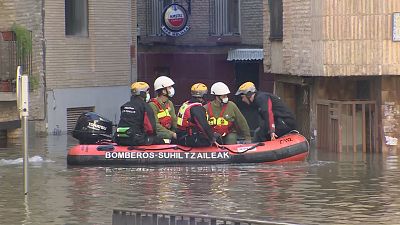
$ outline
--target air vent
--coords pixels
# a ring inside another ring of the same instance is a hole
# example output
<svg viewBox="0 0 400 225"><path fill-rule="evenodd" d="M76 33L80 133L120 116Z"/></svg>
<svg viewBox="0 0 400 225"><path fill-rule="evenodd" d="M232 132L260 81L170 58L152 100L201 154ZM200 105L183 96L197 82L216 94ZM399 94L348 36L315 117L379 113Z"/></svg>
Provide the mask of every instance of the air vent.
<svg viewBox="0 0 400 225"><path fill-rule="evenodd" d="M71 133L74 128L75 128L76 122L79 117L82 113L90 112L94 112L95 107L93 106L89 106L91 107L83 107L71 108L67 108L67 132L70 133Z"/></svg>

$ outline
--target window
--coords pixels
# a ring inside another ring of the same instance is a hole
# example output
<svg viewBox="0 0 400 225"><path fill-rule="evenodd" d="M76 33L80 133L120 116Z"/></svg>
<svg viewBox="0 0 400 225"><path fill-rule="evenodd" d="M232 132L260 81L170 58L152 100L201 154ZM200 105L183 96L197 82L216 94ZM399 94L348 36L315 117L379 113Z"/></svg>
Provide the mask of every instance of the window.
<svg viewBox="0 0 400 225"><path fill-rule="evenodd" d="M210 35L240 35L240 4L239 0L210 0Z"/></svg>
<svg viewBox="0 0 400 225"><path fill-rule="evenodd" d="M157 36L165 35L164 34L161 29L162 15L162 14L165 7L172 3L172 0L149 0L150 6L150 16L148 17L150 26L150 35Z"/></svg>
<svg viewBox="0 0 400 225"><path fill-rule="evenodd" d="M283 36L283 7L282 0L269 0L270 18L270 39L275 40L282 40Z"/></svg>
<svg viewBox="0 0 400 225"><path fill-rule="evenodd" d="M88 0L65 0L65 29L66 35L81 36L88 36Z"/></svg>

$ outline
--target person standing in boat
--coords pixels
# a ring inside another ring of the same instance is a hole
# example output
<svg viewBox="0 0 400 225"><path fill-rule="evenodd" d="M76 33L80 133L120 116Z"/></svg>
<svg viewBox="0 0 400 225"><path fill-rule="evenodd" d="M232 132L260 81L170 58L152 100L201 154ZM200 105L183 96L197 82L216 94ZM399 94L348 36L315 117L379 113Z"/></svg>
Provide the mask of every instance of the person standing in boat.
<svg viewBox="0 0 400 225"><path fill-rule="evenodd" d="M153 111L155 116L156 124L157 136L163 139L168 139L175 142L177 136L175 132L176 131L177 123L176 125L177 120L175 112L174 105L170 99L174 96L175 92L173 85L175 84L173 80L166 76L159 76L154 82L154 88L157 94L157 97L150 100L149 104Z"/></svg>
<svg viewBox="0 0 400 225"><path fill-rule="evenodd" d="M267 92L261 92L256 90L254 83L250 82L244 82L238 89L235 95L240 95L243 102L249 105L254 104L258 107L258 111L261 119L260 127L255 130L253 142L260 142L268 140L273 140L286 134L293 130L296 130L296 123L295 116L286 104L277 96Z"/></svg>
<svg viewBox="0 0 400 225"><path fill-rule="evenodd" d="M118 145L131 146L143 145L160 144L164 143L162 139L158 138L156 135L156 127L153 110L150 107L147 102L148 102L150 98L149 89L149 85L144 82L134 82L131 86L131 98L128 102L121 106L121 113L120 120L118 124L117 130L114 137L116 142Z"/></svg>
<svg viewBox="0 0 400 225"><path fill-rule="evenodd" d="M235 103L229 100L228 95L230 91L227 85L222 82L217 82L212 85L211 90L211 94L215 96L214 100L205 105L208 115L208 121L210 126L212 126L215 132L221 135L224 144L236 144L238 136L237 133L239 132L244 138L246 144L251 142L250 130L247 122L243 115L240 111Z"/></svg>
<svg viewBox="0 0 400 225"><path fill-rule="evenodd" d="M214 134L212 127L208 124L206 112L204 106L202 105L206 103L204 99L204 95L207 95L208 89L206 85L202 83L197 83L191 86L191 99L183 103L178 112L177 117L177 143L181 145L189 146L194 147L206 147L211 145L216 142L218 135Z"/></svg>

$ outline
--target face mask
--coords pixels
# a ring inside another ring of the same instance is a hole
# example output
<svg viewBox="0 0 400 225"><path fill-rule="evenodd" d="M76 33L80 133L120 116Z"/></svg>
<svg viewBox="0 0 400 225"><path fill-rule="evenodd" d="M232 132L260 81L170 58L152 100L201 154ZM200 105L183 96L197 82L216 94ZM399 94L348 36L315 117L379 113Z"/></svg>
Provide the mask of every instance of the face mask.
<svg viewBox="0 0 400 225"><path fill-rule="evenodd" d="M168 91L167 89L168 95L169 97L173 97L175 93L175 91L173 87L171 87Z"/></svg>
<svg viewBox="0 0 400 225"><path fill-rule="evenodd" d="M226 97L221 99L222 103L227 104L229 100L229 99L230 98Z"/></svg>
<svg viewBox="0 0 400 225"><path fill-rule="evenodd" d="M146 93L146 96L145 101L148 102L149 102L150 98L150 94L148 93Z"/></svg>

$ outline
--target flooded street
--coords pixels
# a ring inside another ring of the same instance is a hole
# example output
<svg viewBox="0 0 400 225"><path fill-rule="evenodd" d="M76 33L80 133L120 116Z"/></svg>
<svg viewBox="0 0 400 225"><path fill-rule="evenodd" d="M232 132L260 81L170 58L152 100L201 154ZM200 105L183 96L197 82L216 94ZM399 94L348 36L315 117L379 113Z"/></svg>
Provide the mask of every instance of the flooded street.
<svg viewBox="0 0 400 225"><path fill-rule="evenodd" d="M78 143L73 138L64 135L32 139L30 143L30 171L29 197L25 199L23 193L23 179L22 148L21 144L10 144L0 147L0 220L2 224L111 224L112 210L116 208L131 208L182 213L195 213L216 216L263 220L300 224L397 224L400 220L400 164L396 155L364 154L326 154L312 150L308 162L265 165L263 164L180 166L154 166L123 168L119 167L68 167L66 163L67 148Z"/></svg>

